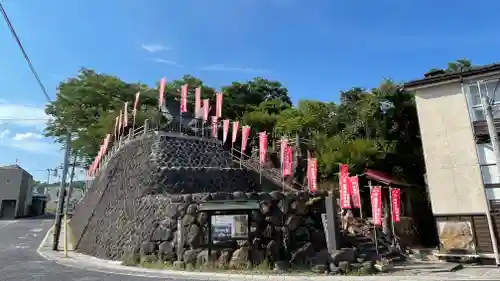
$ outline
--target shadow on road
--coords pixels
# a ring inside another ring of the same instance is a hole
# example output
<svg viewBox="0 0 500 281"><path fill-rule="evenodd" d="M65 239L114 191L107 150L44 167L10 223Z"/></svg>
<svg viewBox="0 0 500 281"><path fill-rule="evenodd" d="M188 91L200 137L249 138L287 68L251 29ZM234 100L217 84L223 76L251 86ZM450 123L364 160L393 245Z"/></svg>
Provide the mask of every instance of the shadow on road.
<svg viewBox="0 0 500 281"><path fill-rule="evenodd" d="M28 217L24 217L16 219L17 220L42 220L53 219L55 218L55 214L49 213L50 214L39 215L41 216Z"/></svg>

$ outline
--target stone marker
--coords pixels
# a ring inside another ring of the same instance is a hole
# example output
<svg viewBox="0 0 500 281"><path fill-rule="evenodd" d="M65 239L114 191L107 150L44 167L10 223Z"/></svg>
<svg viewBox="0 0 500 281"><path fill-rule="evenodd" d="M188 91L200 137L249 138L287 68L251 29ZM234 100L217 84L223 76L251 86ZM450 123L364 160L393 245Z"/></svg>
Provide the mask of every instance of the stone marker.
<svg viewBox="0 0 500 281"><path fill-rule="evenodd" d="M321 215L324 228L325 238L326 238L327 246L329 252L333 252L339 249L340 241L336 238L339 238L339 230L337 224L338 224L337 220L336 211L336 202L334 197L329 196L325 198L325 203L326 213Z"/></svg>

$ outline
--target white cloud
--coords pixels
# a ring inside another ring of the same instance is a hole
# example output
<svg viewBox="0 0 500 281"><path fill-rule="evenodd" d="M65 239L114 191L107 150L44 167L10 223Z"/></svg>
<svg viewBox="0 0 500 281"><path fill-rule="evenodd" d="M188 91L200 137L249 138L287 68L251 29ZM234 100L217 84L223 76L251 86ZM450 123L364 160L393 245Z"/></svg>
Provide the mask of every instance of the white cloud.
<svg viewBox="0 0 500 281"><path fill-rule="evenodd" d="M1 132L0 133L0 140L2 140L10 134L10 130L6 129Z"/></svg>
<svg viewBox="0 0 500 281"><path fill-rule="evenodd" d="M12 139L8 139L3 141L0 145L4 146L18 149L38 154L54 154L58 152L57 145L49 142L37 140L27 140L17 141Z"/></svg>
<svg viewBox="0 0 500 281"><path fill-rule="evenodd" d="M50 141L50 139L46 138L39 134L29 132L25 133L16 133L13 137L9 137L10 131L5 129L0 135L1 142L0 143L1 146L13 148L26 151L33 153L40 154L53 154L58 152L58 145Z"/></svg>
<svg viewBox="0 0 500 281"><path fill-rule="evenodd" d="M44 129L49 118L49 116L45 114L43 106L37 106L7 103L3 101L0 101L0 125L6 129L0 132L0 146L13 148L39 154L50 154L57 153L59 149L58 145L53 143L51 139L45 138L38 132ZM20 128L31 128L30 132L18 132ZM12 131L16 132L13 136Z"/></svg>
<svg viewBox="0 0 500 281"><path fill-rule="evenodd" d="M34 127L40 130L44 128L49 118L49 116L45 114L43 107L38 107L29 105L15 104L4 103L0 101L0 124L5 124L17 126Z"/></svg>
<svg viewBox="0 0 500 281"><path fill-rule="evenodd" d="M200 69L203 71L217 71L234 72L255 73L270 73L271 71L263 69L255 68L250 68L232 67L226 66L222 64L216 64L214 65L207 66Z"/></svg>
<svg viewBox="0 0 500 281"><path fill-rule="evenodd" d="M13 138L13 140L18 140L18 141L30 139L40 139L44 137L40 134L33 133L29 132L26 133L17 133Z"/></svg>
<svg viewBox="0 0 500 281"><path fill-rule="evenodd" d="M170 48L160 44L142 44L141 47L148 52L153 53L169 50Z"/></svg>
<svg viewBox="0 0 500 281"><path fill-rule="evenodd" d="M153 58L155 59L150 59L150 61L157 63L159 63L171 65L181 67L183 66L174 61L164 59L160 58Z"/></svg>

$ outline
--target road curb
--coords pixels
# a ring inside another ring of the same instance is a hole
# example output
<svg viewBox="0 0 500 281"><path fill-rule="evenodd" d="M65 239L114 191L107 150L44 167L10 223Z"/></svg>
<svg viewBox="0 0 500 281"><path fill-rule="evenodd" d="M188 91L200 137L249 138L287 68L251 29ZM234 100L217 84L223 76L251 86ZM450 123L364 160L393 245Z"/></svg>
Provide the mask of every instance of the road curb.
<svg viewBox="0 0 500 281"><path fill-rule="evenodd" d="M100 259L75 252L68 258L63 257L62 253L50 250L44 249L48 239L52 232L54 227L51 227L44 237L36 252L45 259L53 261L60 265L91 271L110 274L151 278L181 279L186 280L221 281L293 281L378 281L413 281L428 280L432 281L449 280L468 280L487 281L498 280L498 278L485 278L469 276L457 277L450 278L434 276L408 276L384 275L362 276L336 276L322 275L317 276L279 275L261 275L200 272L169 270L150 269L138 267L130 267L124 266L119 262Z"/></svg>
<svg viewBox="0 0 500 281"><path fill-rule="evenodd" d="M54 226L52 226L47 232L41 242L39 246L36 251L40 255L44 258L46 259L50 259L43 253L42 249L44 245L45 245L48 238L51 233L52 235L52 232L54 228Z"/></svg>

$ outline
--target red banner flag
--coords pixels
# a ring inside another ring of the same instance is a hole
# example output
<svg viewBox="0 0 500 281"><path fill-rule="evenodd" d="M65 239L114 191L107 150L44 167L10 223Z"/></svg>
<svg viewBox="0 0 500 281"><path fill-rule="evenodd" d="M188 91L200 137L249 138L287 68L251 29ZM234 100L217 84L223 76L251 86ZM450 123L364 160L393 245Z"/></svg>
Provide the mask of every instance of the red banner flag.
<svg viewBox="0 0 500 281"><path fill-rule="evenodd" d="M98 167L100 163L103 156L105 155L107 148L109 142L110 134L107 134L102 143L100 147L100 149L97 155L96 160L96 168Z"/></svg>
<svg viewBox="0 0 500 281"><path fill-rule="evenodd" d="M237 121L233 121L232 134L232 143L234 143L236 141L239 127L239 122Z"/></svg>
<svg viewBox="0 0 500 281"><path fill-rule="evenodd" d="M138 105L139 103L140 96L140 92L138 92L137 94L136 92L135 99L133 108L133 112L134 120L136 115Z"/></svg>
<svg viewBox="0 0 500 281"><path fill-rule="evenodd" d="M308 165L308 174L310 178L309 181L309 190L311 193L316 191L317 189L317 159L315 158L309 158Z"/></svg>
<svg viewBox="0 0 500 281"><path fill-rule="evenodd" d="M359 186L359 180L357 176L352 176L354 177L350 177L351 191L350 189L351 193L352 204L354 208L360 208L361 206L361 202Z"/></svg>
<svg viewBox="0 0 500 281"><path fill-rule="evenodd" d="M225 143L227 138L229 128L230 122L229 124L230 120L229 119L225 119L224 121L223 119L223 143Z"/></svg>
<svg viewBox="0 0 500 281"><path fill-rule="evenodd" d="M382 190L380 186L376 186L371 188L371 198L372 214L373 224L379 226L383 225L382 224L382 198L381 194Z"/></svg>
<svg viewBox="0 0 500 281"><path fill-rule="evenodd" d="M135 128L135 124L137 112L137 108L139 101L140 96L140 92L139 92L137 93L136 93L133 109L132 114L133 112L133 129Z"/></svg>
<svg viewBox="0 0 500 281"><path fill-rule="evenodd" d="M186 84L181 87L180 110L180 114L181 113L187 112L187 103L188 85Z"/></svg>
<svg viewBox="0 0 500 281"><path fill-rule="evenodd" d="M308 164L311 158L311 154L310 151L307 151L307 159L308 163L307 161ZM309 172L309 166L307 166L307 170L306 172L308 180L308 184L309 186L309 181L310 177Z"/></svg>
<svg viewBox="0 0 500 281"><path fill-rule="evenodd" d="M123 125L124 130L128 125L128 102L125 102L124 105L124 110Z"/></svg>
<svg viewBox="0 0 500 281"><path fill-rule="evenodd" d="M104 142L103 147L103 151L101 157L106 154L109 143L110 138L110 134L107 134L105 139Z"/></svg>
<svg viewBox="0 0 500 281"><path fill-rule="evenodd" d="M119 122L119 116L116 116L115 120L115 124L114 129L115 139L117 139L117 137L119 134L118 130L119 126L118 128Z"/></svg>
<svg viewBox="0 0 500 281"><path fill-rule="evenodd" d="M223 93L217 93L216 96L216 116L220 118L222 114L222 107L223 97Z"/></svg>
<svg viewBox="0 0 500 281"><path fill-rule="evenodd" d="M209 99L204 99L203 102L203 120L206 121L208 120L209 111L210 111Z"/></svg>
<svg viewBox="0 0 500 281"><path fill-rule="evenodd" d="M284 178L287 174L288 176L288 165L287 156L288 140L286 139L282 139L280 144L281 152L280 150L281 157L280 157L282 169L282 175Z"/></svg>
<svg viewBox="0 0 500 281"><path fill-rule="evenodd" d="M164 94L166 82L166 78L164 77L163 77L160 82L159 95L159 109L164 103Z"/></svg>
<svg viewBox="0 0 500 281"><path fill-rule="evenodd" d="M259 158L260 164L262 164L266 162L267 148L267 134L265 131L259 133Z"/></svg>
<svg viewBox="0 0 500 281"><path fill-rule="evenodd" d="M401 206L400 208L401 199L400 197L401 193L399 188L391 188L390 190L390 194L392 207L391 211L392 213L392 218L393 222L400 222L401 218L400 219L401 211Z"/></svg>
<svg viewBox="0 0 500 281"><path fill-rule="evenodd" d="M96 162L98 163L100 162L103 151L103 144L101 144L96 158Z"/></svg>
<svg viewBox="0 0 500 281"><path fill-rule="evenodd" d="M218 117L216 116L212 116L212 137L217 138L218 136Z"/></svg>
<svg viewBox="0 0 500 281"><path fill-rule="evenodd" d="M201 87L197 87L195 90L195 117L198 118L201 111L201 91L202 91Z"/></svg>
<svg viewBox="0 0 500 281"><path fill-rule="evenodd" d="M286 154L286 174L284 175L292 175L293 156L293 150L292 146L287 146L287 150L285 156Z"/></svg>
<svg viewBox="0 0 500 281"><path fill-rule="evenodd" d="M124 111L120 110L119 118L119 122L118 127L119 135L121 135L122 121L123 116L123 112Z"/></svg>
<svg viewBox="0 0 500 281"><path fill-rule="evenodd" d="M242 129L242 137L241 152L243 153L245 150L247 146L248 139L250 134L250 126L243 126Z"/></svg>
<svg viewBox="0 0 500 281"><path fill-rule="evenodd" d="M350 180L348 172L348 165L346 164L340 164L339 169L339 186L340 200L340 204L342 209L350 209L351 207L350 194Z"/></svg>

